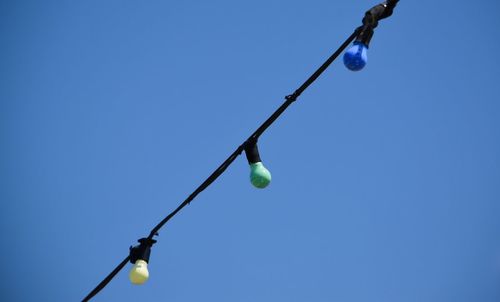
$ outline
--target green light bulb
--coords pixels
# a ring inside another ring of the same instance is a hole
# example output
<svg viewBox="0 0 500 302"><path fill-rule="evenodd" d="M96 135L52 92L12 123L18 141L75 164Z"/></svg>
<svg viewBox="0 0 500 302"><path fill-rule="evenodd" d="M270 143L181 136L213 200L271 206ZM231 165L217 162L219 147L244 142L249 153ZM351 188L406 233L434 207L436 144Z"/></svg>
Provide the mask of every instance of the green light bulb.
<svg viewBox="0 0 500 302"><path fill-rule="evenodd" d="M271 173L266 169L262 163L263 162L257 162L255 163L251 163L250 166L251 171L250 176L251 183L257 188L258 188L262 189L268 186L271 181Z"/></svg>

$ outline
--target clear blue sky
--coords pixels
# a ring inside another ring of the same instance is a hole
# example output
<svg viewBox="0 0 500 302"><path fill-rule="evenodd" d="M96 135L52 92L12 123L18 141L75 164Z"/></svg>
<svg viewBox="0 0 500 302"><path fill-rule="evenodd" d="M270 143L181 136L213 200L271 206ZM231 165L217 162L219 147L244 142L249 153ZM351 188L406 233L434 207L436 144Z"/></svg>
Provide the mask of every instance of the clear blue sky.
<svg viewBox="0 0 500 302"><path fill-rule="evenodd" d="M241 156L222 177L162 230L150 258L150 280L142 287L132 286L127 279L129 265L96 297L95 301L362 302L496 302L500 301L500 105L499 100L500 6L499 1L401 1L392 18L381 22L372 41L367 68L358 74L346 70L339 59L260 140L261 157L274 176L269 189L255 190L248 181L249 167ZM0 2L0 217L2 269L0 292L1 301L79 301L128 253L128 249L186 197L227 156L358 26L365 11L378 2L364 1L20 1Z"/></svg>

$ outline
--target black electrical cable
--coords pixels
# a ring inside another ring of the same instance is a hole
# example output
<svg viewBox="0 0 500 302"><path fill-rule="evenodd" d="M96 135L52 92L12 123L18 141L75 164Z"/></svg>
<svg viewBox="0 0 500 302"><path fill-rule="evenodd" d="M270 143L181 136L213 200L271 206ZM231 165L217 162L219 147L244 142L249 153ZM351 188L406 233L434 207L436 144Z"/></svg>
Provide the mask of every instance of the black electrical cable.
<svg viewBox="0 0 500 302"><path fill-rule="evenodd" d="M207 179L184 200L181 204L154 227L147 238L152 239L165 224L187 205L200 193L204 190L217 179L244 150L246 145L251 142L255 142L279 117L328 67L343 51L357 36L359 32L359 28L354 31L338 49L291 95L286 96L285 101L262 125L258 127L252 135L229 156ZM107 285L113 278L125 265L131 259L128 255L117 267L82 300L83 302L88 301Z"/></svg>
<svg viewBox="0 0 500 302"><path fill-rule="evenodd" d="M171 213L167 216L151 230L148 238L152 239L162 226L174 216L184 207L188 204L200 193L204 190L219 177L242 152L248 142L255 142L264 132L300 95L304 90L312 84L343 51L356 37L358 33L358 29L356 29L352 35L342 44L336 52L329 57L321 67L296 90L293 94L286 97L286 101L239 147L209 176L192 194Z"/></svg>
<svg viewBox="0 0 500 302"><path fill-rule="evenodd" d="M365 27L361 26L354 31L332 55L292 94L285 97L285 102L264 122L252 134L244 143L239 146L201 185L197 188L173 211L169 214L152 229L147 239L152 239L164 225L194 199L200 193L213 183L231 164L245 149L247 145L256 143L258 139L281 115L331 64L345 49L352 42L358 37ZM88 301L103 289L126 264L130 259L129 255L81 301L85 302ZM389 17L398 0L389 0L383 4L388 8L389 13L380 17Z"/></svg>
<svg viewBox="0 0 500 302"><path fill-rule="evenodd" d="M127 264L130 259L130 255L128 255L115 269L98 284L82 301L88 301L93 297L108 284L121 269Z"/></svg>

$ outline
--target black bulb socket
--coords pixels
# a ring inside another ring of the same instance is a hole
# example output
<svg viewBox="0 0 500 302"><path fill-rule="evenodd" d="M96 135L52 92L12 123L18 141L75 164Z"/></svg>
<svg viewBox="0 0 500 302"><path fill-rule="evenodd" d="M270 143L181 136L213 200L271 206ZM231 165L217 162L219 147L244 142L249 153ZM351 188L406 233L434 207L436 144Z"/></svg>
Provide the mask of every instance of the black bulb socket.
<svg viewBox="0 0 500 302"><path fill-rule="evenodd" d="M261 162L261 160L256 140L252 141L248 141L245 146L244 150L245 150L246 157L248 161L249 164L253 164L259 162Z"/></svg>
<svg viewBox="0 0 500 302"><path fill-rule="evenodd" d="M130 261L133 265L138 260L143 260L149 263L151 248L154 243L156 243L156 240L147 238L142 238L138 240L139 244L140 245L132 246L130 248Z"/></svg>
<svg viewBox="0 0 500 302"><path fill-rule="evenodd" d="M386 18L392 15L394 8L399 0L389 0L373 7L365 13L365 15L362 21L363 25L359 29L359 33L356 39L356 42L362 43L368 47L372 38L374 33L374 29L378 26L378 22L382 19Z"/></svg>

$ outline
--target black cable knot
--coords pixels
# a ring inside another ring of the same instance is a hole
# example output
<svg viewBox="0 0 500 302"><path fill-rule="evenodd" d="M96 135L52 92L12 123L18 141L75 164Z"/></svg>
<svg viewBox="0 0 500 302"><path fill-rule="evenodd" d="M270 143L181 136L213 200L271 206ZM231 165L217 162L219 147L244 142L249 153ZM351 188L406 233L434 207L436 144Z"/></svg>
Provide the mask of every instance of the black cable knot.
<svg viewBox="0 0 500 302"><path fill-rule="evenodd" d="M298 95L295 91L294 93L286 96L285 97L286 100L291 102L295 102L297 100L298 96Z"/></svg>

